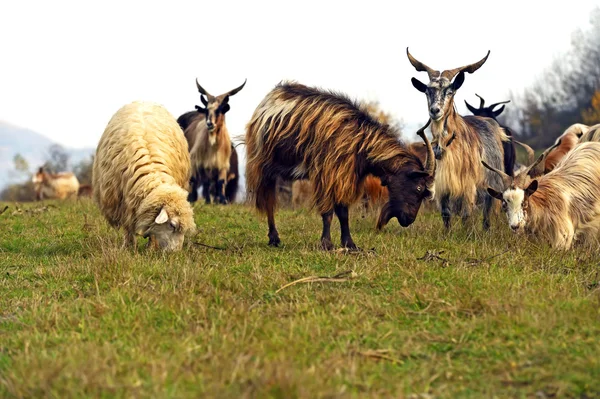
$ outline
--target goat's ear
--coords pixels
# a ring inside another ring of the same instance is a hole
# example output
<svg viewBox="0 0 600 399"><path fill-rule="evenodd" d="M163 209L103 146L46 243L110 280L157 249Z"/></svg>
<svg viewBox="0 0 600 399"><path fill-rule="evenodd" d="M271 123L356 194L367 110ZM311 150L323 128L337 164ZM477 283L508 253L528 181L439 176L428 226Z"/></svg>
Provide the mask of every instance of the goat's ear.
<svg viewBox="0 0 600 399"><path fill-rule="evenodd" d="M155 223L158 224L163 224L167 222L169 218L167 212L164 207L163 207L160 212L157 216L155 220Z"/></svg>
<svg viewBox="0 0 600 399"><path fill-rule="evenodd" d="M487 190L490 196L499 200L502 200L503 198L502 193L499 192L490 187L488 187Z"/></svg>
<svg viewBox="0 0 600 399"><path fill-rule="evenodd" d="M207 114L207 109L197 105L195 107L198 112L205 115Z"/></svg>
<svg viewBox="0 0 600 399"><path fill-rule="evenodd" d="M208 101L207 100L204 96L204 95L201 94L200 96L201 102L205 105L203 106L207 106L208 105Z"/></svg>
<svg viewBox="0 0 600 399"><path fill-rule="evenodd" d="M498 117L504 110L505 109L505 105L502 105L498 110L494 111L493 110L494 117Z"/></svg>
<svg viewBox="0 0 600 399"><path fill-rule="evenodd" d="M227 113L230 109L230 105L228 103L224 103L220 106L220 110L222 114L223 114Z"/></svg>
<svg viewBox="0 0 600 399"><path fill-rule="evenodd" d="M534 193L535 193L538 187L538 182L537 180L533 180L530 184L525 190L525 194L528 196L530 196Z"/></svg>
<svg viewBox="0 0 600 399"><path fill-rule="evenodd" d="M465 76L464 72L460 72L455 79L452 84L453 90L455 91L459 89L462 85L464 82Z"/></svg>
<svg viewBox="0 0 600 399"><path fill-rule="evenodd" d="M419 91L425 93L427 88L427 85L426 85L417 79L413 77L412 79L411 77L411 81L414 87Z"/></svg>
<svg viewBox="0 0 600 399"><path fill-rule="evenodd" d="M472 106L465 100L465 103L469 111L475 115L478 110L479 109L477 109Z"/></svg>

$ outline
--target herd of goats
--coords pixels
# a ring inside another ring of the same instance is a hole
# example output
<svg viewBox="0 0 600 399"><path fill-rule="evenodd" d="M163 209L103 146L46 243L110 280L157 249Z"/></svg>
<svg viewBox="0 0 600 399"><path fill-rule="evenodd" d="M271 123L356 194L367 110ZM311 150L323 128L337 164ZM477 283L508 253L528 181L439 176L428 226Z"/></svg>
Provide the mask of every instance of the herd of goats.
<svg viewBox="0 0 600 399"><path fill-rule="evenodd" d="M376 227L381 230L394 216L404 228L413 223L424 200L435 199L446 229L450 229L452 214L467 219L478 205L483 208L483 229L489 229L494 199L500 200L511 229L516 233L526 233L547 241L557 249L569 249L576 241L595 242L600 231L600 125L572 124L537 160L531 147L515 140L511 129L498 123L496 119L505 108L504 102L485 107L483 97L478 108L467 105L473 116L462 116L457 113L454 98L467 73L472 74L486 62L490 52L478 62L450 70L437 71L414 58L407 49L408 59L417 71L426 72L430 81L426 84L412 77L412 85L427 97L429 121L416 132L423 142L407 144L399 140L399 131L381 122L362 105L341 94L290 82L280 83L268 93L255 110L245 129L247 198L260 212L267 214L269 246L279 246L280 240L274 217L279 181L308 181L313 205L321 214L323 226L320 244L326 250L333 249L330 228L334 213L340 222L342 247L358 249L350 234L348 208L370 192L384 198ZM134 102L119 109L109 122L99 142L93 164L92 183L94 200L109 223L125 231L125 246L135 245L137 234L149 239L149 245L168 250L181 250L185 236L195 230L192 204L196 199L199 186L206 202L234 202L238 183L238 158L225 124L225 115L230 109L229 98L243 89L245 84L218 96L212 95L196 81L202 105L176 119L162 105L146 102ZM61 198L78 193L79 187L72 174L49 174L41 170L34 178L37 191ZM528 154L528 165L516 166L516 144L523 146ZM424 133L428 126L431 132L431 142Z"/></svg>

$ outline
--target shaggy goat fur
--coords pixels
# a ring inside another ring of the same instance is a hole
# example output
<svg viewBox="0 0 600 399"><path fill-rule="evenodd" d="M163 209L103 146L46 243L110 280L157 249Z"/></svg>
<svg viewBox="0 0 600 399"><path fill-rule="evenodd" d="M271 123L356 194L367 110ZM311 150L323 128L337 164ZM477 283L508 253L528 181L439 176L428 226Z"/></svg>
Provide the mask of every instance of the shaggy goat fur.
<svg viewBox="0 0 600 399"><path fill-rule="evenodd" d="M347 225L347 207L361 198L363 180L369 173L389 177L390 191L394 188L396 195L391 195L395 209L387 208L387 220L395 215L403 226L412 223L424 196L430 195L429 188L432 177L425 172L425 165L407 146L398 140L397 132L375 120L371 115L344 96L294 83L283 83L276 86L259 104L247 126L246 143L247 154L246 177L249 199L253 200L257 209L268 214L270 245L279 245L279 237L274 224L275 184L278 177L291 180L309 178L313 187L313 204L323 217L324 229L321 242L326 249L330 248L329 227L334 209L342 226L342 244L348 247L354 247ZM402 191L399 181L402 175L406 185ZM415 181L407 177L410 172L415 172ZM431 158L430 170L434 168L434 162ZM416 174L422 179L417 181Z"/></svg>
<svg viewBox="0 0 600 399"><path fill-rule="evenodd" d="M64 199L77 197L78 191L80 186L77 178L73 173L65 172L54 174L44 171L42 166L32 178L36 194L36 199L40 200L47 199Z"/></svg>
<svg viewBox="0 0 600 399"><path fill-rule="evenodd" d="M163 107L157 104L146 102L134 102L120 108L110 120L100 140L93 163L93 197L110 224L117 228L122 227L125 232L125 245L134 244L134 234L147 235L155 226L155 220L164 208L169 218L178 221L173 227L176 232L183 234L193 232L195 228L191 206L187 200L187 190L190 174L190 160L186 141L180 128L173 116Z"/></svg>
<svg viewBox="0 0 600 399"><path fill-rule="evenodd" d="M501 199L512 227L517 231L521 229L547 240L556 248L568 250L576 239L588 240L596 245L600 226L600 142L586 142L576 146L562 158L553 170L535 180L525 179L516 179L501 192L489 191L496 198Z"/></svg>
<svg viewBox="0 0 600 399"><path fill-rule="evenodd" d="M573 124L563 132L563 134L556 139L555 144L560 141L560 145L556 147L550 152L546 158L544 168L544 173L547 173L554 169L561 159L577 145L580 139L589 129L588 125L578 124Z"/></svg>
<svg viewBox="0 0 600 399"><path fill-rule="evenodd" d="M455 109L454 95L464 82L465 73L475 73L486 61L490 52L480 61L463 67L440 71L434 70L413 57L407 49L407 57L417 71L424 71L428 73L429 83L425 84L412 77L413 86L426 95L431 121L431 130L438 163L435 178L435 189L437 202L446 228L450 228L451 214L462 212L463 221L471 214L479 199L484 202L483 228L488 230L490 223L490 214L493 204L486 192L487 187L501 187L501 181L495 173L485 170L481 164L482 160L495 167L504 167L504 154L503 143L510 140L504 131L494 119L476 116L460 116Z"/></svg>

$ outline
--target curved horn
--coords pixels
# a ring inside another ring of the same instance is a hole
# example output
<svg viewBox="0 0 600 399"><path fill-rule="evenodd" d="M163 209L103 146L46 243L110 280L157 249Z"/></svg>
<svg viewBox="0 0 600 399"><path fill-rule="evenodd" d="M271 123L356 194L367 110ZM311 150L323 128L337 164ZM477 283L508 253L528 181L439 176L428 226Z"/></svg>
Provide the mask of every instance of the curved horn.
<svg viewBox="0 0 600 399"><path fill-rule="evenodd" d="M439 75L439 71L437 71L429 67L421 62L417 60L410 54L408 46L406 50L407 51L407 55L410 62L417 71L423 71L427 72L430 80L434 77L436 77Z"/></svg>
<svg viewBox="0 0 600 399"><path fill-rule="evenodd" d="M513 139L514 142L524 148L528 156L528 163L531 164L534 162L535 158L535 153L533 149L529 146L526 144L519 141Z"/></svg>
<svg viewBox="0 0 600 399"><path fill-rule="evenodd" d="M232 96L239 92L245 85L247 81L247 79L245 79L244 83L238 87L232 90L231 90L224 95L226 96Z"/></svg>
<svg viewBox="0 0 600 399"><path fill-rule="evenodd" d="M434 174L436 166L435 155L431 144L424 132L426 128L430 125L431 119L429 119L427 123L417 131L417 135L419 135L423 140L426 146L427 154L425 165L425 171L431 176Z"/></svg>
<svg viewBox="0 0 600 399"><path fill-rule="evenodd" d="M511 100L505 100L507 101L498 102L493 104L488 107L491 109L492 109L498 105L503 104L507 104L511 102Z"/></svg>
<svg viewBox="0 0 600 399"><path fill-rule="evenodd" d="M510 186L512 182L512 178L509 176L504 172L490 166L482 160L481 162L485 168L498 174L502 179L504 187L504 190L508 189Z"/></svg>
<svg viewBox="0 0 600 399"><path fill-rule="evenodd" d="M481 109L485 107L484 106L485 101L481 96L476 93L475 94L478 98L479 96L480 102L479 108Z"/></svg>
<svg viewBox="0 0 600 399"><path fill-rule="evenodd" d="M196 77L196 82L197 88L200 93L205 95L207 96L209 100L215 97L210 94L201 86Z"/></svg>
<svg viewBox="0 0 600 399"><path fill-rule="evenodd" d="M481 107L478 109L472 106L465 100L464 101L469 111L475 115L481 108Z"/></svg>
<svg viewBox="0 0 600 399"><path fill-rule="evenodd" d="M486 61L489 56L490 52L488 49L486 56L479 61L475 63L449 70L443 71L441 75L449 80L451 80L460 72L466 72L472 74L482 66Z"/></svg>
<svg viewBox="0 0 600 399"><path fill-rule="evenodd" d="M544 151L532 165L528 167L525 174L531 176L529 177L534 177L543 175L545 166L545 160L549 153L561 144L562 139L559 139L554 145Z"/></svg>

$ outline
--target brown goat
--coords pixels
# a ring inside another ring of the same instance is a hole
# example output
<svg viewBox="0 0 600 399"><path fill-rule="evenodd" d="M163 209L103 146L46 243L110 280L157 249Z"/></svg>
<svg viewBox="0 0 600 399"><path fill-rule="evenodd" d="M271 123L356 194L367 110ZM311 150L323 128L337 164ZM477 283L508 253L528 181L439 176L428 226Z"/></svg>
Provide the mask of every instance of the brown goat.
<svg viewBox="0 0 600 399"><path fill-rule="evenodd" d="M291 180L309 178L314 188L313 203L322 216L323 226L321 244L324 249L333 249L330 233L330 226L334 211L340 221L342 245L347 248L357 249L350 235L348 220L348 206L356 202L362 195L362 184L368 174L377 175L388 188L390 200L384 207L379 218L378 227L382 226L395 216L403 227L410 225L415 219L423 199L432 195L431 190L435 168L435 162L432 149L421 128L419 133L428 145L429 155L425 163L397 138L397 132L376 120L365 110L344 96L295 83L279 83L259 104L247 126L246 139L247 162L246 175L248 193L258 210L267 213L269 230L269 246L279 246L280 240L275 224L274 213L276 202L276 181L278 177Z"/></svg>
<svg viewBox="0 0 600 399"><path fill-rule="evenodd" d="M470 215L479 197L484 201L483 224L484 229L490 229L490 215L493 203L491 197L486 195L486 188L490 186L501 189L501 182L497 174L487 171L481 164L482 160L498 169L504 167L504 157L503 142L510 140L497 122L493 119L475 116L462 116L457 113L454 102L454 95L464 82L465 73L474 73L486 62L490 52L480 61L462 67L440 72L431 68L413 57L407 49L407 57L417 71L427 72L430 81L427 85L412 77L412 83L415 88L426 95L431 122L432 142L438 163L435 178L436 197L446 229L450 228L452 204L455 213L462 212L463 222Z"/></svg>
<svg viewBox="0 0 600 399"><path fill-rule="evenodd" d="M226 189L232 157L232 146L230 137L225 124L225 115L230 109L229 98L239 92L244 87L246 80L242 85L219 96L214 96L208 93L196 80L196 84L204 107L196 106L197 112L191 111L180 116L177 121L184 132L189 148L193 174L190 183L190 194L187 199L191 202L196 201L198 185L203 184L203 194L206 203L210 203L210 186L214 176L216 176L216 190L218 201L227 204Z"/></svg>

